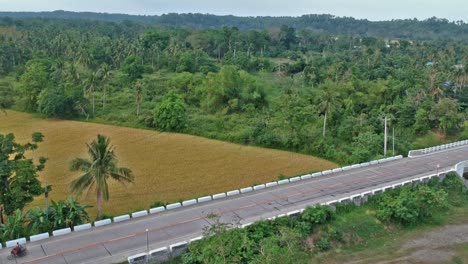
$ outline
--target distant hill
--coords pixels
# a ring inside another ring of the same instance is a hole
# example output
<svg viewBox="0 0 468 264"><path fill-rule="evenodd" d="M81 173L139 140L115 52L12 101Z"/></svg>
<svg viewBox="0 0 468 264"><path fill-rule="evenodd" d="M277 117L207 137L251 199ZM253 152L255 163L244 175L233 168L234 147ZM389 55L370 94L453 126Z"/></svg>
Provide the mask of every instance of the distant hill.
<svg viewBox="0 0 468 264"><path fill-rule="evenodd" d="M168 27L183 27L200 29L219 28L225 26L237 27L241 30L258 29L277 27L284 25L291 26L297 29L309 29L334 34L360 36L366 36L420 40L459 40L468 41L468 25L462 21L450 21L433 17L425 20L410 19L372 22L368 20L349 17L339 17L325 14L319 15L313 14L296 17L253 17L221 16L206 14L177 14L171 13L158 16L149 16L84 12L55 11L51 12L0 12L0 17L4 17L16 19L33 18L51 19L92 20L111 22L119 22L128 21L150 25L156 25Z"/></svg>

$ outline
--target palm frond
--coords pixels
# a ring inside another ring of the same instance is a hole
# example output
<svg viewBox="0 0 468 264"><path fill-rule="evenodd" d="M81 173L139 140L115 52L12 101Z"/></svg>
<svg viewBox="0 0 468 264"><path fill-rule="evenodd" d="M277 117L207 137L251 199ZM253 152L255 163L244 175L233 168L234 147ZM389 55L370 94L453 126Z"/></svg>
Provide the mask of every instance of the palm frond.
<svg viewBox="0 0 468 264"><path fill-rule="evenodd" d="M78 178L74 180L70 183L70 188L72 192L72 193L81 195L82 194L84 190L88 189L89 186L93 184L94 178L92 174L88 172L82 175Z"/></svg>
<svg viewBox="0 0 468 264"><path fill-rule="evenodd" d="M81 171L86 172L91 167L91 163L89 160L80 158L76 158L78 159L73 160L70 165L70 170L73 171Z"/></svg>

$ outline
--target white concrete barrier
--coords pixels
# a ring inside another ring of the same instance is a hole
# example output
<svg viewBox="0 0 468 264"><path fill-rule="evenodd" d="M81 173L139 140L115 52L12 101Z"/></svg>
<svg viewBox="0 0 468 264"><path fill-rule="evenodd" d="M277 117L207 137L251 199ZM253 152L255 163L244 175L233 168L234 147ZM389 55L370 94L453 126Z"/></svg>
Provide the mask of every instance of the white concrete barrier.
<svg viewBox="0 0 468 264"><path fill-rule="evenodd" d="M141 211L135 212L131 214L132 218L136 218L141 217L148 215L148 211L147 210L143 210Z"/></svg>
<svg viewBox="0 0 468 264"><path fill-rule="evenodd" d="M141 253L136 255L130 256L127 259L127 260L129 264L140 264L147 263L148 259L148 257L146 253Z"/></svg>
<svg viewBox="0 0 468 264"><path fill-rule="evenodd" d="M62 228L64 229L55 230L52 232L53 236L59 236L71 233L71 228Z"/></svg>
<svg viewBox="0 0 468 264"><path fill-rule="evenodd" d="M241 193L247 193L253 191L253 188L251 187L248 187L240 189Z"/></svg>
<svg viewBox="0 0 468 264"><path fill-rule="evenodd" d="M279 214L279 216L278 214L276 218L284 217L287 215L285 214Z"/></svg>
<svg viewBox="0 0 468 264"><path fill-rule="evenodd" d="M345 171L352 169L351 166L345 166L341 168L344 172Z"/></svg>
<svg viewBox="0 0 468 264"><path fill-rule="evenodd" d="M432 177L430 176L425 176L420 178L422 179L420 180L424 181L428 180Z"/></svg>
<svg viewBox="0 0 468 264"><path fill-rule="evenodd" d="M238 190L232 190L234 191L230 191L226 193L228 197L229 196L233 196L241 194L240 193L240 191Z"/></svg>
<svg viewBox="0 0 468 264"><path fill-rule="evenodd" d="M351 169L354 169L361 168L361 164L353 164L355 165L351 165Z"/></svg>
<svg viewBox="0 0 468 264"><path fill-rule="evenodd" d="M171 254L169 249L167 248L169 247L164 247L149 251L148 256L148 257L150 261L154 261L156 263L163 263L169 261L171 258Z"/></svg>
<svg viewBox="0 0 468 264"><path fill-rule="evenodd" d="M17 242L18 243L21 245L27 244L26 243L26 238L21 238L17 239L8 241L6 241L6 248L11 248L17 246Z"/></svg>
<svg viewBox="0 0 468 264"><path fill-rule="evenodd" d="M200 237L196 237L189 240L189 244L190 243L204 239L203 238L203 236L198 236Z"/></svg>
<svg viewBox="0 0 468 264"><path fill-rule="evenodd" d="M338 203L338 201L336 200L332 200L334 201L330 201L326 203L327 205L332 206Z"/></svg>
<svg viewBox="0 0 468 264"><path fill-rule="evenodd" d="M179 202L175 203L174 203L167 205L166 206L166 210L170 210L174 209L179 208L181 207L181 203Z"/></svg>
<svg viewBox="0 0 468 264"><path fill-rule="evenodd" d="M360 166L362 167L366 167L370 165L370 162L363 162L365 163L361 163Z"/></svg>
<svg viewBox="0 0 468 264"><path fill-rule="evenodd" d="M325 170L327 171L322 171L322 174L323 176L328 175L333 173L332 170Z"/></svg>
<svg viewBox="0 0 468 264"><path fill-rule="evenodd" d="M104 220L96 221L94 222L94 226L97 227L108 225L112 223L111 220L112 219L102 219Z"/></svg>
<svg viewBox="0 0 468 264"><path fill-rule="evenodd" d="M159 206L161 207L152 208L149 210L150 214L153 214L165 211L165 207L163 206Z"/></svg>
<svg viewBox="0 0 468 264"><path fill-rule="evenodd" d="M372 190L372 192L374 195L382 192L382 188L379 188Z"/></svg>
<svg viewBox="0 0 468 264"><path fill-rule="evenodd" d="M74 226L74 232L77 232L86 230L91 229L92 226L91 223L85 223L87 224L77 225L79 226Z"/></svg>
<svg viewBox="0 0 468 264"><path fill-rule="evenodd" d="M402 182L402 184L403 186L408 185L409 185L413 182L410 180Z"/></svg>
<svg viewBox="0 0 468 264"><path fill-rule="evenodd" d="M226 197L226 193L220 193L216 194L212 196L213 198L213 200L224 198Z"/></svg>
<svg viewBox="0 0 468 264"><path fill-rule="evenodd" d="M300 214L301 213L300 210L296 210L289 212L285 215L290 216L296 216Z"/></svg>
<svg viewBox="0 0 468 264"><path fill-rule="evenodd" d="M45 233L43 233L35 235L30 236L30 241L33 242L42 240L50 238L49 237L49 233L47 232Z"/></svg>
<svg viewBox="0 0 468 264"><path fill-rule="evenodd" d="M286 179L278 181L278 185L281 185L289 183L289 179Z"/></svg>
<svg viewBox="0 0 468 264"><path fill-rule="evenodd" d="M299 177L292 177L294 178L290 178L289 181L292 182L296 182L301 180L301 178Z"/></svg>
<svg viewBox="0 0 468 264"><path fill-rule="evenodd" d="M352 201L351 197L344 197L346 198L342 198L337 201L340 203L347 202L351 202Z"/></svg>
<svg viewBox="0 0 468 264"><path fill-rule="evenodd" d="M318 173L314 173L310 176L314 177L318 177L322 176L322 172L316 172Z"/></svg>
<svg viewBox="0 0 468 264"><path fill-rule="evenodd" d="M185 241L183 242L178 243L171 245L170 246L170 250L172 254L172 257L175 257L180 255L186 252L186 251L188 247L188 243Z"/></svg>
<svg viewBox="0 0 468 264"><path fill-rule="evenodd" d="M113 222L116 223L125 221L130 220L130 215L126 214L128 215L125 215L117 216L113 218Z"/></svg>
<svg viewBox="0 0 468 264"><path fill-rule="evenodd" d="M364 198L364 197L372 195L372 192L371 191L368 191L361 193L361 197Z"/></svg>
<svg viewBox="0 0 468 264"><path fill-rule="evenodd" d="M197 199L198 203L202 203L204 202L211 201L212 199L212 197L210 196L203 196L205 197L201 197Z"/></svg>
<svg viewBox="0 0 468 264"><path fill-rule="evenodd" d="M308 175L304 175L300 177L302 181L303 180L307 180L312 178L312 175L310 174L306 174Z"/></svg>
<svg viewBox="0 0 468 264"><path fill-rule="evenodd" d="M267 183L264 185L268 188L273 187L278 185L278 183L276 182L271 182Z"/></svg>
<svg viewBox="0 0 468 264"><path fill-rule="evenodd" d="M385 192L385 191L393 189L393 187L391 186L386 186L382 188L382 191Z"/></svg>
<svg viewBox="0 0 468 264"><path fill-rule="evenodd" d="M188 206L197 204L197 200L195 199L190 199L192 200L187 200L182 202L182 206Z"/></svg>
<svg viewBox="0 0 468 264"><path fill-rule="evenodd" d="M376 160L372 160L374 161L370 161L370 165L377 165L379 162Z"/></svg>
<svg viewBox="0 0 468 264"><path fill-rule="evenodd" d="M249 226L253 224L254 223L245 223L247 224L242 224L241 227L242 228L248 227Z"/></svg>
<svg viewBox="0 0 468 264"><path fill-rule="evenodd" d="M333 173L337 173L342 171L342 168L336 168L332 170Z"/></svg>
<svg viewBox="0 0 468 264"><path fill-rule="evenodd" d="M252 188L255 190L261 190L266 188L264 184L259 184L261 185L257 185Z"/></svg>

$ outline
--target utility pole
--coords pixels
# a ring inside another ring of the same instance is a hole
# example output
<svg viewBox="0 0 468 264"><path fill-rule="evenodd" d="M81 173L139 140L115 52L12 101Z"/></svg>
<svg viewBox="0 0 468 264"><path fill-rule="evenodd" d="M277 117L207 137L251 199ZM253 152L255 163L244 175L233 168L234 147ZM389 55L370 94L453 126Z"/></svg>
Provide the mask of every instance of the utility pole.
<svg viewBox="0 0 468 264"><path fill-rule="evenodd" d="M392 127L392 146L393 144L392 149L392 156L395 156L395 129L396 128Z"/></svg>
<svg viewBox="0 0 468 264"><path fill-rule="evenodd" d="M45 186L45 193L44 191L45 199L45 209L46 217L47 221L49 219L48 216L48 193L49 189L46 181Z"/></svg>
<svg viewBox="0 0 468 264"><path fill-rule="evenodd" d="M149 229L146 229L146 233L147 247L147 252L149 255Z"/></svg>
<svg viewBox="0 0 468 264"><path fill-rule="evenodd" d="M388 138L387 131L388 133L387 128L387 119L388 121L387 117L385 117L384 122L384 157L388 156L387 155L387 136Z"/></svg>

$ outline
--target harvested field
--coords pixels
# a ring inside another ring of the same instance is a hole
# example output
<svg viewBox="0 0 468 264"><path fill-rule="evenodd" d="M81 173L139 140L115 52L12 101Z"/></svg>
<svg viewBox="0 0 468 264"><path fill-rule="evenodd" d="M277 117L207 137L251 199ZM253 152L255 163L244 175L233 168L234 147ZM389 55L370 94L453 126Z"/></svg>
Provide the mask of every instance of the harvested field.
<svg viewBox="0 0 468 264"><path fill-rule="evenodd" d="M5 134L13 131L18 142L30 141L31 134L36 131L44 134L44 141L36 152L35 157L44 156L49 159L44 170L40 176L41 181L53 185L53 190L50 194L51 200L63 199L69 195L68 184L80 174L70 172L68 168L70 161L77 157L87 158L85 144L95 138L98 133L111 137L111 142L116 148L116 153L119 160L119 166L129 167L133 170L136 177L135 183L125 187L110 180L110 200L103 203L103 213L110 215L115 215L149 207L155 201L171 202L230 190L278 179L280 175L290 176L312 171L319 171L336 167L334 163L310 156L282 151L239 145L187 135L168 133L74 121L43 119L24 113L9 111L7 115L0 114L0 133ZM90 192L88 196L80 198L81 203L95 205L94 193ZM32 204L43 206L44 202L42 196ZM92 208L91 215L96 214Z"/></svg>

